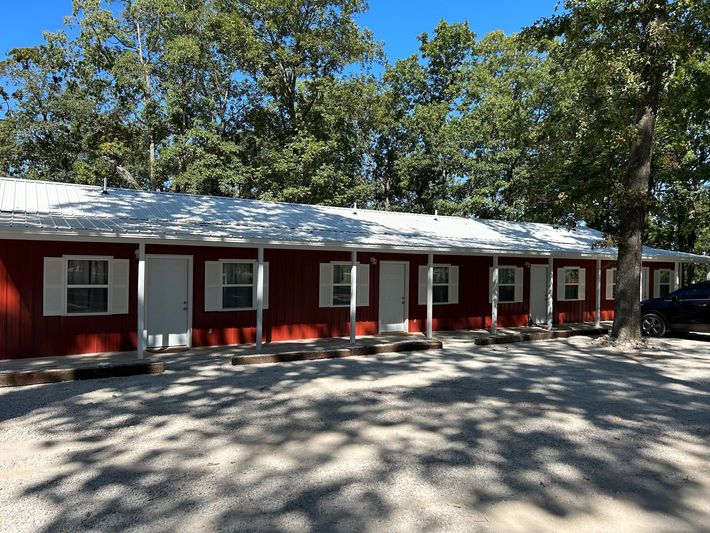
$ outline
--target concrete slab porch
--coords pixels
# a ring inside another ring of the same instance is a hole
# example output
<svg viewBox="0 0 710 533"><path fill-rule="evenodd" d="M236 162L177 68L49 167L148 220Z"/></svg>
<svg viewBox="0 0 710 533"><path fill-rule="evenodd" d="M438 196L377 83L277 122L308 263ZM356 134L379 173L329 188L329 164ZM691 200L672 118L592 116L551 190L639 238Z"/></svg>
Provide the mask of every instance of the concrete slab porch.
<svg viewBox="0 0 710 533"><path fill-rule="evenodd" d="M541 326L498 328L497 334L493 335L487 330L451 331L437 332L436 337L447 345L453 342L472 342L477 345L501 344L514 342L533 341L584 335L593 335L608 334L612 325L611 321L604 321L598 326L593 322L562 324L555 324L551 330Z"/></svg>
<svg viewBox="0 0 710 533"><path fill-rule="evenodd" d="M143 360L139 361L135 352L104 353L17 359L0 361L0 387L134 375L138 373L161 373L165 370L182 370L201 367L206 364L231 365L254 364L347 357L355 355L369 355L381 353L436 349L449 344L471 344L482 345L583 335L605 334L612 323L606 322L599 328L592 323L555 325L551 331L540 327L500 328L495 336L486 330L450 331L436 332L434 341L428 341L423 334L401 334L359 337L355 347L350 344L349 338L312 339L299 341L277 342L265 344L261 353L256 353L254 344L232 346L195 348L179 352L148 352Z"/></svg>

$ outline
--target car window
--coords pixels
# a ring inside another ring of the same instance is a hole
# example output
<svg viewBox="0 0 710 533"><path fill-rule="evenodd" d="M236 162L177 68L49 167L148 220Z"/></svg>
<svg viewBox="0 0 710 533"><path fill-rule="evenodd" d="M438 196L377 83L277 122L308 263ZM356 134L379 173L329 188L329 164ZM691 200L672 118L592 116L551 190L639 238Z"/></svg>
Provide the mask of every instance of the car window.
<svg viewBox="0 0 710 533"><path fill-rule="evenodd" d="M710 299L710 287L690 287L677 292L678 299L683 300L706 299Z"/></svg>

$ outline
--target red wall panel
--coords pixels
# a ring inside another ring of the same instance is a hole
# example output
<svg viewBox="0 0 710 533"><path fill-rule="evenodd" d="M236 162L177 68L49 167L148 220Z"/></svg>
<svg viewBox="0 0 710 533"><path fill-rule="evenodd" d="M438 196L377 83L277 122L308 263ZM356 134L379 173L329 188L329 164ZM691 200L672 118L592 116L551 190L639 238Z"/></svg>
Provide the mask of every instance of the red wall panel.
<svg viewBox="0 0 710 533"><path fill-rule="evenodd" d="M102 255L131 259L131 281L135 282L137 271L135 259L136 245L12 240L0 242L0 359L28 357L33 356L135 350L136 290L131 290L129 302L130 313L123 315L44 317L42 304L44 257L60 257L64 255Z"/></svg>

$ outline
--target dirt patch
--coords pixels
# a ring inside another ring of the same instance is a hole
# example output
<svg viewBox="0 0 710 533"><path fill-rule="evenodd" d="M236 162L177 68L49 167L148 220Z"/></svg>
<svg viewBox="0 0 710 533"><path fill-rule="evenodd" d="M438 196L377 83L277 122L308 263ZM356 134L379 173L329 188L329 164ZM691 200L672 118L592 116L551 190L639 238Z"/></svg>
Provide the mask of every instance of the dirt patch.
<svg viewBox="0 0 710 533"><path fill-rule="evenodd" d="M687 357L683 350L678 349L683 343L683 339L669 338L644 338L640 341L625 341L623 342L613 338L609 335L604 335L589 340L589 346L597 349L608 355L616 355L657 359L680 358ZM708 346L708 353L710 356L710 343Z"/></svg>

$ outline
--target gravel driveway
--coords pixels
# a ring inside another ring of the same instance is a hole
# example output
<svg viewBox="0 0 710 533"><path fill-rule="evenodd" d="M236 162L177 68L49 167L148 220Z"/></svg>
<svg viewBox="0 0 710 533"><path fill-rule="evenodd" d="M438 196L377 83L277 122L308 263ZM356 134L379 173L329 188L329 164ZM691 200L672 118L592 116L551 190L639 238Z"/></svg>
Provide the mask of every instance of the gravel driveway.
<svg viewBox="0 0 710 533"><path fill-rule="evenodd" d="M151 531L193 530L348 531L476 531L553 530L698 531L710 525L710 342L675 339L659 342L651 357L617 353L590 339L573 339L480 348L452 339L444 351L246 367L214 366L150 376L35 386L0 390L0 531L122 530Z"/></svg>

